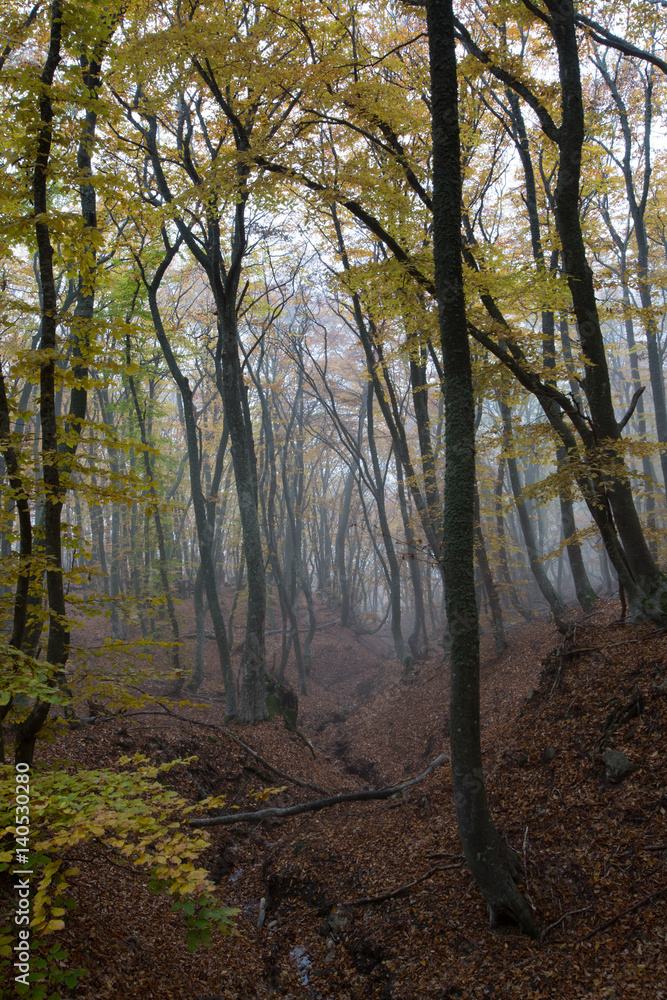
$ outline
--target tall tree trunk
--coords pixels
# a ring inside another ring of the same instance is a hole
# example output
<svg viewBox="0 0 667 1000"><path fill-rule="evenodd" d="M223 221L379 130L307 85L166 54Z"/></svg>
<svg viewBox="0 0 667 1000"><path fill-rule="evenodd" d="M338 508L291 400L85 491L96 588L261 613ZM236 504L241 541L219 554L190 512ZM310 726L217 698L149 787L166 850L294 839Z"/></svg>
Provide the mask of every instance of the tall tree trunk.
<svg viewBox="0 0 667 1000"><path fill-rule="evenodd" d="M292 550L296 574L305 599L308 613L308 626L303 645L303 659L306 676L310 674L312 663L312 655L311 648L317 625L317 621L309 576L303 560L303 513L305 501L304 444L303 365L299 367L297 387L288 433L296 422L294 497L291 496L287 466L287 433L281 464L281 472L288 527L292 540Z"/></svg>
<svg viewBox="0 0 667 1000"><path fill-rule="evenodd" d="M501 453L499 459L497 473L494 486L494 495L496 526L496 531L499 543L498 557L510 601L515 610L528 622L533 620L532 612L524 607L523 603L520 599L510 572L505 539L505 520L502 500L506 463L505 455Z"/></svg>
<svg viewBox="0 0 667 1000"><path fill-rule="evenodd" d="M373 405L374 393L373 385L369 381L366 392L366 420L369 452L371 457L374 479L374 491L380 528L388 565L388 580L390 592L392 637L397 658L402 665L404 677L410 677L412 665L412 657L405 645L402 629L401 588L400 567L395 550L386 511L384 480L378 457L374 429Z"/></svg>
<svg viewBox="0 0 667 1000"><path fill-rule="evenodd" d="M280 681L283 681L290 645L294 646L297 669L299 694L306 694L306 676L296 611L283 568L280 562L276 532L275 500L277 491L277 479L275 445L272 422L265 391L262 387L259 376L252 374L261 404L265 439L265 455L266 469L269 480L269 487L266 505L265 529L271 564L279 595L283 615L284 629L288 618L291 626L289 642L286 641L285 631L283 631L283 645L279 676ZM287 498L286 476L283 472L283 484ZM288 539L292 535L288 524ZM285 441L284 450L288 447Z"/></svg>
<svg viewBox="0 0 667 1000"><path fill-rule="evenodd" d="M201 685L204 679L205 667L205 623L206 607L204 599L204 576L203 567L200 562L195 579L194 594L195 636L195 654L192 675L187 685L188 690L195 692Z"/></svg>
<svg viewBox="0 0 667 1000"><path fill-rule="evenodd" d="M501 397L500 406L503 423L503 446L512 490L530 564L531 570L540 590L550 609L559 628L566 628L563 616L564 605L548 577L540 560L532 524L523 497L517 462L511 451L513 439L511 408Z"/></svg>
<svg viewBox="0 0 667 1000"><path fill-rule="evenodd" d="M166 546L157 493L153 484L155 480L150 454L146 426L145 413L141 407L133 375L128 375L129 385L140 433L146 478L158 543L159 559L159 571L173 639L171 653L172 669L175 675L171 693L178 694L184 681L180 660L180 636L168 570ZM129 372L131 364L131 342L128 334L126 341L126 356Z"/></svg>
<svg viewBox="0 0 667 1000"><path fill-rule="evenodd" d="M532 911L517 889L489 810L482 768L479 707L479 639L474 574L475 411L461 259L461 201L462 191L458 113L458 88L452 0L426 0L431 80L433 146L434 257L445 380L446 446L444 552L445 593L451 642L450 663L450 714L452 771L459 832L467 864L488 902L493 923L503 918L515 921L527 933L536 934Z"/></svg>
<svg viewBox="0 0 667 1000"><path fill-rule="evenodd" d="M425 616L425 609L420 559L421 553L417 546L417 539L410 520L404 482L403 469L398 456L394 455L395 460L397 480L397 489L406 542L410 574L414 598L414 616L413 625L407 641L414 661L425 655L428 643Z"/></svg>
<svg viewBox="0 0 667 1000"><path fill-rule="evenodd" d="M636 583L645 596L645 600L631 601L634 614L662 621L667 614L667 587L653 560L635 508L630 483L624 468L624 459L615 444L620 440L621 430L615 416L606 357L595 293L593 274L587 259L580 217L580 185L582 154L585 131L583 99L573 0L545 0L550 17L550 29L557 48L560 75L562 120L555 137L559 148L559 171L555 194L557 222L562 247L563 263L575 312L582 351L586 359L583 384L590 409L596 445L595 465L613 470L605 474L605 490L629 568Z"/></svg>
<svg viewBox="0 0 667 1000"><path fill-rule="evenodd" d="M627 282L623 280L622 289L624 308L624 324L630 364L633 394L641 392L642 386L637 355L637 346L634 333L634 325L630 309L630 294ZM642 454L642 468L644 476L646 495L646 513L649 532L649 543L653 557L657 560L655 505L654 487L655 473L653 462L649 455ZM636 411L636 423L637 433L642 441L647 440L647 431L643 395L639 395L637 399ZM625 261L623 257L621 261L622 274L625 274Z"/></svg>
<svg viewBox="0 0 667 1000"><path fill-rule="evenodd" d="M356 474L356 466L352 460L345 481L342 502L339 512L335 544L335 553L339 593L341 604L341 625L349 628L351 616L350 583L347 570L346 551L346 545L352 497Z"/></svg>
<svg viewBox="0 0 667 1000"><path fill-rule="evenodd" d="M53 0L51 7L49 46L41 78L42 86L39 97L39 126L36 139L36 154L33 175L33 201L40 281L43 301L41 322L40 361L40 416L42 439L41 454L44 486L43 541L45 551L49 624L46 659L58 672L63 671L68 658L70 636L67 622L62 569L61 536L61 514L64 498L58 455L59 445L56 406L57 311L58 305L53 265L53 252L48 221L47 177L51 153L53 112L51 90L55 73L61 57L62 27L62 13L59 0ZM37 698L27 717L18 724L16 732L15 763L32 763L35 740L49 713L50 703Z"/></svg>
<svg viewBox="0 0 667 1000"><path fill-rule="evenodd" d="M570 487L562 487L559 494L563 535L565 540L569 563L578 602L584 612L590 611L596 602L597 597L588 577L584 562L580 544L576 538L576 525ZM568 463L568 458L566 450L559 446L556 452L559 471L565 469Z"/></svg>
<svg viewBox="0 0 667 1000"><path fill-rule="evenodd" d="M488 558L484 537L481 525L481 513L478 490L476 486L475 491L475 550L484 586L488 600L492 623L492 630L497 654L501 655L508 645L505 633L501 606Z"/></svg>
<svg viewBox="0 0 667 1000"><path fill-rule="evenodd" d="M218 381L223 403L226 423L229 429L237 497L241 520L248 584L248 598L245 636L241 667L242 673L240 719L246 722L257 722L267 717L265 673L266 669L265 644L266 589L264 564L258 508L256 469L251 421L247 401L247 392L240 367L236 309L236 298L227 294L222 298L218 295L219 333L216 366L219 373Z"/></svg>
<svg viewBox="0 0 667 1000"><path fill-rule="evenodd" d="M178 387L181 396L185 424L193 508L206 595L217 644L220 666L225 689L225 717L232 718L237 715L236 688L224 620L217 592L213 556L214 526L208 523L206 502L201 483L199 447L192 389L187 378L182 372L177 362L165 331L157 300L157 292L177 248L173 247L166 255L150 283L142 269L142 277L147 289L152 319L159 343L171 374Z"/></svg>
<svg viewBox="0 0 667 1000"><path fill-rule="evenodd" d="M632 164L633 131L629 120L627 108L616 79L612 77L603 58L595 61L603 75L617 107L624 144L624 154L621 164L632 221L637 249L637 275L644 327L657 436L661 446L660 459L664 483L667 488L667 409L658 335L658 325L654 306L652 285L649 269L649 242L645 217L650 189L649 185L652 171L651 151L653 108L653 69L647 66L644 77L644 133L641 151L643 163L638 179ZM626 263L623 258L622 268L624 300L626 300Z"/></svg>

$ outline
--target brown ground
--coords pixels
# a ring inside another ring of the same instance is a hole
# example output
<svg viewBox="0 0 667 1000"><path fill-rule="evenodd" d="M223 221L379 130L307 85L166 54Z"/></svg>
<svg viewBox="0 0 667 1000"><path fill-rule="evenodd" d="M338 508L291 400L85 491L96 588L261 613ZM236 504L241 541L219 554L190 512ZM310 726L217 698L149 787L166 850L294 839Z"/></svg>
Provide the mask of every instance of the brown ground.
<svg viewBox="0 0 667 1000"><path fill-rule="evenodd" d="M523 890L536 910L543 938L531 941L511 929L489 930L484 904L463 863L456 828L450 776L446 764L402 796L379 802L356 803L282 820L212 829L208 863L223 903L241 908L235 938L214 936L213 947L189 953L181 914L171 914L167 899L148 893L140 880L99 858L90 857L72 889L79 905L60 938L69 953L68 965L85 967L89 973L69 995L80 1000L201 1000L243 998L411 1000L415 998L598 998L667 1000L667 848L666 635L616 621L617 606L603 602L565 642L546 621L510 629L510 649L499 659L486 650L482 669L483 738L489 796L497 826L523 859ZM300 700L299 726L316 751L277 721L233 730L276 767L328 790L381 787L420 773L448 744L447 672L438 653L420 664L412 685L406 686L384 636L360 638L336 625L317 633L308 695ZM140 750L161 761L198 754L189 774L210 792L228 794L228 804L253 809L250 790L282 783L220 733L156 717L124 717L83 727L39 751L43 760L67 758L81 767L108 766L123 753ZM214 644L208 642L204 710L178 709L193 718L224 722ZM600 753L609 748L624 751L639 769L620 786L607 784ZM287 805L318 796L293 784L268 804ZM195 784L183 772L172 771L168 780L187 798L196 796ZM109 627L101 619L86 626L91 644ZM268 904L265 925L256 928L261 898ZM322 623L337 616L322 609ZM400 890L385 902L371 900Z"/></svg>

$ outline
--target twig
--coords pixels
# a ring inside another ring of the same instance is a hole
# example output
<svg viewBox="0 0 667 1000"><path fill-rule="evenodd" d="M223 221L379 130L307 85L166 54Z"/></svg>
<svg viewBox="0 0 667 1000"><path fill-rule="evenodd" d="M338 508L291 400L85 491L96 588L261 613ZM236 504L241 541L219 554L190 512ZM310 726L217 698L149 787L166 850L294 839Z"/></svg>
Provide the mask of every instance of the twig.
<svg viewBox="0 0 667 1000"><path fill-rule="evenodd" d="M521 961L505 967L498 972L488 978L487 983L491 983L500 978L504 977L506 973L511 972L523 967L537 960L538 956L537 953L529 956Z"/></svg>
<svg viewBox="0 0 667 1000"><path fill-rule="evenodd" d="M659 889L645 896L628 908L615 915L603 924L595 928L585 936L578 940L583 941L587 941L601 932L605 930L623 917L635 911L654 899L667 892L667 883Z"/></svg>
<svg viewBox="0 0 667 1000"><path fill-rule="evenodd" d="M337 795L285 808L274 807L251 812L187 820L188 824L197 827L205 827L217 825L227 825L243 822L257 822L267 818L281 818L311 811L317 811L334 805L356 801L380 800L388 798L411 787L425 779L433 770L449 759L448 755L442 754L432 762L422 774L402 784L378 790L369 790Z"/></svg>
<svg viewBox="0 0 667 1000"><path fill-rule="evenodd" d="M658 851L667 850L667 842L660 844L648 845L640 849L642 850L649 851Z"/></svg>
<svg viewBox="0 0 667 1000"><path fill-rule="evenodd" d="M577 914L585 912L593 908L591 905L583 908L570 911L564 914L551 924L544 929L541 934L542 940L548 933L548 932L557 926L568 917Z"/></svg>
<svg viewBox="0 0 667 1000"><path fill-rule="evenodd" d="M193 725L219 730L251 756L279 777L288 782L311 790L326 795L328 791L319 786L301 779L289 775L273 765L223 726L194 719L175 713L159 702L163 711L153 711L149 710L123 714L122 716L96 716L89 719L79 719L80 723L94 720L99 723L110 721L121 721L139 716L157 716L167 719L171 718L189 723Z"/></svg>
<svg viewBox="0 0 667 1000"><path fill-rule="evenodd" d="M199 793L202 798L207 798L210 794L204 787L184 765L180 763L179 767L196 787Z"/></svg>
<svg viewBox="0 0 667 1000"><path fill-rule="evenodd" d="M416 879L395 889L380 895L371 897L363 897L356 900L352 900L339 904L342 907L348 906L351 907L380 903L396 897L408 891L415 886L439 872L462 867L463 862L458 863L445 866L435 866Z"/></svg>

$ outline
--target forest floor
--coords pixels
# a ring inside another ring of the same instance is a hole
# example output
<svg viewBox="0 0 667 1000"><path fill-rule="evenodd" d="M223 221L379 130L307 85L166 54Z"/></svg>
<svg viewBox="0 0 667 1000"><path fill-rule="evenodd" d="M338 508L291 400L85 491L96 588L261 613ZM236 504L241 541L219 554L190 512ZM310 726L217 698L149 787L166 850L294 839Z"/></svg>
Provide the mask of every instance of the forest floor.
<svg viewBox="0 0 667 1000"><path fill-rule="evenodd" d="M188 952L182 913L172 914L168 898L149 893L140 879L90 852L70 890L79 904L59 938L69 953L68 965L84 967L88 974L62 995L83 1000L251 1000L471 998L598 998L667 1000L667 634L619 621L616 603L602 602L563 639L546 620L508 629L509 649L499 658L485 646L482 673L483 750L490 803L499 831L523 858L523 891L536 911L542 938L532 941L511 928L489 929L483 898L473 884L460 852L448 763L404 793L384 801L356 802L280 820L211 828L211 847L205 859L223 904L240 908L234 937L214 935L212 947ZM435 757L448 751L448 674L440 651L419 664L407 685L385 636L359 637L335 624L316 633L308 695L299 699L299 728L312 745L284 728L280 717L257 726L232 726L231 730L277 769L331 792L392 785L420 774ZM106 717L38 748L40 761L68 761L75 767L113 767L120 755L140 751L158 762L197 755L186 771L172 770L166 780L193 802L198 785L242 810L257 808L255 794L264 787L287 786L266 804L281 807L321 796L277 777L224 734L183 720L129 716ZM208 641L206 678L195 708L160 699L181 715L224 725L224 705L213 643ZM610 749L624 753L637 769L619 785L608 782L601 754ZM109 628L102 618L85 626L91 644ZM189 604L180 605L184 623L192 622ZM258 928L261 900L266 906L266 921Z"/></svg>

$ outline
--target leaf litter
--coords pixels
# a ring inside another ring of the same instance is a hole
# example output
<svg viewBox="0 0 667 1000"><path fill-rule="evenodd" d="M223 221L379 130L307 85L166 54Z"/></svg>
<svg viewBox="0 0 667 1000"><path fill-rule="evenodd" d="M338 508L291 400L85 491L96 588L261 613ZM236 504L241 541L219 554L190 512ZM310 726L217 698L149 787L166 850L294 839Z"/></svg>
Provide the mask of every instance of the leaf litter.
<svg viewBox="0 0 667 1000"><path fill-rule="evenodd" d="M650 627L619 621L617 604L603 601L563 638L547 620L508 628L509 648L500 658L484 645L482 669L483 748L489 799L498 830L523 857L522 889L537 912L543 938L531 942L511 928L489 929L485 905L462 860L447 764L398 797L382 802L358 802L296 817L211 830L211 846L204 859L222 904L241 908L235 937L213 936L213 947L188 951L183 916L171 912L169 898L148 892L141 879L92 847L71 855L82 870L70 889L79 906L58 938L69 952L69 964L89 971L67 995L83 1000L125 997L183 1000L336 998L340 1000L413 1000L417 998L598 998L667 1000L667 740L667 637ZM436 755L448 749L448 681L441 651L421 661L408 685L383 636L361 638L338 625L316 634L308 695L300 699L299 728L314 749L275 719L257 726L232 726L232 732L280 771L335 792L381 787L420 773ZM318 797L308 788L285 784L221 732L158 716L128 716L60 734L39 757L77 768L114 767L121 754L140 751L156 762L194 756L198 759L164 778L193 803L206 794L226 797L224 808L262 808L262 793L270 788L269 805L286 806ZM201 710L178 707L177 713L224 725L214 647L208 649ZM624 755L636 769L618 784L611 781L603 756L611 750ZM187 626L189 607L179 609Z"/></svg>

